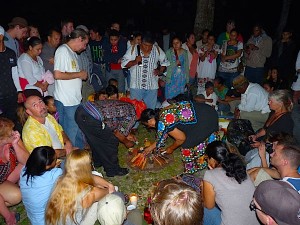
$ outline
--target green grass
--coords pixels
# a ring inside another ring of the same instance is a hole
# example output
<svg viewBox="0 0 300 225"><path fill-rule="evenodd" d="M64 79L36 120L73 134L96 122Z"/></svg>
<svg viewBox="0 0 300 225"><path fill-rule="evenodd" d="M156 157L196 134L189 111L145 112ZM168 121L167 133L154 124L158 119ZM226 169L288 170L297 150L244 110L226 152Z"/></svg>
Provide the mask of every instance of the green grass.
<svg viewBox="0 0 300 225"><path fill-rule="evenodd" d="M153 187L153 183L154 184L161 180L165 179L170 178L179 174L182 173L183 169L181 161L180 152L177 150L173 153L174 157L174 161L162 169L155 171L139 171L131 169L129 174L125 176L117 176L112 178L106 177L102 167L97 170L104 175L104 178L110 181L115 185L118 186L120 191L126 194L135 193L139 194L138 205L139 209L142 211L146 201L148 195ZM137 137L139 141L138 147L142 146L145 138L148 138L151 142L154 141L155 132L148 132L143 126L139 126L138 131ZM11 208L11 210L19 212L21 216L21 221L17 224L28 225L32 224L28 220L24 206L21 201L21 203ZM128 150L121 143L119 146L119 155L120 165L123 167L128 167L126 162L128 153ZM0 225L5 224L3 219L0 217ZM171 142L171 138L169 138L167 144ZM99 224L98 222L95 224Z"/></svg>

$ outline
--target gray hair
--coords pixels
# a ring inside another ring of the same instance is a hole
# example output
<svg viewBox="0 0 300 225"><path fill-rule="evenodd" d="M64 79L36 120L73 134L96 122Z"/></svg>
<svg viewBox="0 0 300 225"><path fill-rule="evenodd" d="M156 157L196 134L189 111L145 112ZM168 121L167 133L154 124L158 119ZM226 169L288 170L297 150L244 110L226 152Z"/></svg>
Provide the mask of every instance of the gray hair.
<svg viewBox="0 0 300 225"><path fill-rule="evenodd" d="M75 28L67 38L68 41L72 39L76 39L76 38L80 37L84 40L88 38L89 36L89 35L86 31L81 28L76 28L76 30Z"/></svg>
<svg viewBox="0 0 300 225"><path fill-rule="evenodd" d="M271 98L277 101L277 102L281 102L286 109L287 111L291 112L293 107L293 105L292 96L289 90L285 89L277 89L279 90L275 90L269 94L269 99Z"/></svg>

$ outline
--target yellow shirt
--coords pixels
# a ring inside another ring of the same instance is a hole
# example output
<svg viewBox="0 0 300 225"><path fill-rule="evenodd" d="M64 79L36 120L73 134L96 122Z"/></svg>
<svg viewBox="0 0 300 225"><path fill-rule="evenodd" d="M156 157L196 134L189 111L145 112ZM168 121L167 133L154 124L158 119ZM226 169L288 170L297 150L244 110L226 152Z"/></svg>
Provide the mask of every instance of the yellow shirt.
<svg viewBox="0 0 300 225"><path fill-rule="evenodd" d="M34 148L41 146L48 146L52 147L52 141L50 135L44 126L39 122L35 119L33 117L29 116L25 124L24 125L22 132L22 139L24 143L26 148L30 153L32 152ZM63 141L62 132L63 130L61 126L55 119L52 115L48 114L46 118L55 130L62 145L63 147L64 145Z"/></svg>

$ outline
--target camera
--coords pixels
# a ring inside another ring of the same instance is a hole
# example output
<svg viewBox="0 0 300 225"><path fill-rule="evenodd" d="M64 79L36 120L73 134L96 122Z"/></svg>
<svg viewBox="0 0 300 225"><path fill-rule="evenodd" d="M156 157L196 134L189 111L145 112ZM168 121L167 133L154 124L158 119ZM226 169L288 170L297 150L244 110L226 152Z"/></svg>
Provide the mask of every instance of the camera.
<svg viewBox="0 0 300 225"><path fill-rule="evenodd" d="M254 142L252 137L249 137L249 143L251 144L256 143Z"/></svg>
<svg viewBox="0 0 300 225"><path fill-rule="evenodd" d="M273 143L271 143L267 142L266 144L265 142L265 146L266 152L270 153L269 154L273 153L274 149L273 151Z"/></svg>

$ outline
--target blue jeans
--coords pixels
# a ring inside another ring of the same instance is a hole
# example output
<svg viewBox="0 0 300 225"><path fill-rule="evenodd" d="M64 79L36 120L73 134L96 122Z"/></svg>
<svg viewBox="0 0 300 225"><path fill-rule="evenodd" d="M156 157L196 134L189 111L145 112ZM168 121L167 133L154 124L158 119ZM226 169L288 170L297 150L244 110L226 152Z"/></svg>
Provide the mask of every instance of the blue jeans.
<svg viewBox="0 0 300 225"><path fill-rule="evenodd" d="M262 85L264 77L264 67L253 68L253 67L246 66L244 74L245 76L249 81L249 82L261 84Z"/></svg>
<svg viewBox="0 0 300 225"><path fill-rule="evenodd" d="M224 72L219 72L218 71L217 76L223 78L224 80L224 82L225 86L229 88L230 89L232 87L233 79L239 75L239 73L237 72L232 73Z"/></svg>
<svg viewBox="0 0 300 225"><path fill-rule="evenodd" d="M150 90L142 89L135 89L131 88L130 91L130 98L133 99L139 100L143 100L147 106L147 108L155 109L155 108L157 101L157 89Z"/></svg>
<svg viewBox="0 0 300 225"><path fill-rule="evenodd" d="M125 93L125 77L123 73L123 70L112 70L109 72L107 72L106 77L107 85L109 81L112 78L116 79L118 82L118 91L121 93Z"/></svg>
<svg viewBox="0 0 300 225"><path fill-rule="evenodd" d="M130 70L123 70L123 71L125 78L125 87L126 91L130 91L130 79L131 81L130 77L131 79Z"/></svg>
<svg viewBox="0 0 300 225"><path fill-rule="evenodd" d="M220 225L221 223L221 212L219 208L217 207L211 208L213 209L208 209L204 207L204 214L203 221L203 225Z"/></svg>
<svg viewBox="0 0 300 225"><path fill-rule="evenodd" d="M71 106L65 106L59 101L55 100L55 103L59 117L59 122L63 129L66 134L70 140L73 146L75 146L83 150L85 142L84 136L80 129L75 121L75 112L79 105Z"/></svg>

